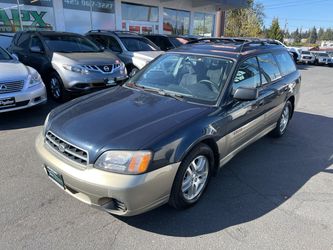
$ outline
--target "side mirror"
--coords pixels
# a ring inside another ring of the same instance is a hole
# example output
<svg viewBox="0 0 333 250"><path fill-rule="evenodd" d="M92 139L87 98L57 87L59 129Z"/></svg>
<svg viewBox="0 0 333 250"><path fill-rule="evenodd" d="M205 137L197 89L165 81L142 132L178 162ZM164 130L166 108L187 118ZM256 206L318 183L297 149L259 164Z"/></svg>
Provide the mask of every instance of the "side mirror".
<svg viewBox="0 0 333 250"><path fill-rule="evenodd" d="M43 51L41 47L37 46L32 46L31 48L30 46L30 51L33 53L43 53Z"/></svg>
<svg viewBox="0 0 333 250"><path fill-rule="evenodd" d="M19 61L19 59L17 55L13 53L12 55L11 53L12 58L17 61Z"/></svg>
<svg viewBox="0 0 333 250"><path fill-rule="evenodd" d="M237 100L243 101L247 101L256 100L258 98L259 94L259 93L258 89L252 88L245 88L239 87L241 88L237 88L234 93L233 98Z"/></svg>

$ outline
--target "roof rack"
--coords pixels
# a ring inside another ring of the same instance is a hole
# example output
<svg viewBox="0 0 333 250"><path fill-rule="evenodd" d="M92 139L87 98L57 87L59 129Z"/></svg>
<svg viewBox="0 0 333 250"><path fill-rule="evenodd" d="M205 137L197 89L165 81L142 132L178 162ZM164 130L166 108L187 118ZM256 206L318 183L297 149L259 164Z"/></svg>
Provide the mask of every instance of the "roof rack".
<svg viewBox="0 0 333 250"><path fill-rule="evenodd" d="M251 38L245 37L211 37L209 38L200 38L200 39L188 42L187 44L191 44L202 43L202 42L207 43L215 43L228 44L233 44L239 48L237 52L243 52L245 48L249 48L252 45L262 46L275 45L279 46L282 44L280 44L276 41L272 39Z"/></svg>

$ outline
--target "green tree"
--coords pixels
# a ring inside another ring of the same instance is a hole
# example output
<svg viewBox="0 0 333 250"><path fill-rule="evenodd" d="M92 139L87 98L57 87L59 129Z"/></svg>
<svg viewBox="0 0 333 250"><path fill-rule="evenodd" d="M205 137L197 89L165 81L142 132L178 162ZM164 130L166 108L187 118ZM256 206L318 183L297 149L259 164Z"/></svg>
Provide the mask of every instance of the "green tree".
<svg viewBox="0 0 333 250"><path fill-rule="evenodd" d="M314 27L313 27L310 32L309 37L309 41L307 41L311 44L315 44L316 43L318 38L317 29Z"/></svg>
<svg viewBox="0 0 333 250"><path fill-rule="evenodd" d="M300 43L301 41L301 32L300 34L298 27L291 35L294 40L295 43Z"/></svg>
<svg viewBox="0 0 333 250"><path fill-rule="evenodd" d="M248 8L236 9L227 11L226 16L227 23L226 24L226 31L225 29L226 36L237 37L257 37L262 35L263 29L263 20L265 16L263 10L263 5L255 3L253 0L248 0Z"/></svg>
<svg viewBox="0 0 333 250"><path fill-rule="evenodd" d="M268 31L268 37L272 39L278 40L282 42L284 37L283 32L280 27L278 18L274 18L272 21L272 23L270 29Z"/></svg>
<svg viewBox="0 0 333 250"><path fill-rule="evenodd" d="M317 35L319 40L322 40L324 34L324 30L325 29L321 28L318 30L318 34Z"/></svg>

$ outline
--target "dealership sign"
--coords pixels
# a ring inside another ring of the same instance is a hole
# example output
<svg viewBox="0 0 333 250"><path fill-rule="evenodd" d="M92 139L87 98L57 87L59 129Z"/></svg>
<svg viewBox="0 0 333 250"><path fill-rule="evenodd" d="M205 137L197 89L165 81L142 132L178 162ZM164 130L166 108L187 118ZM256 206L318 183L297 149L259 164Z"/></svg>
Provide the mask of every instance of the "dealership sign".
<svg viewBox="0 0 333 250"><path fill-rule="evenodd" d="M47 11L27 10L21 10L21 15L22 25L25 30L51 30L53 29L52 25L46 22L45 18L47 15ZM16 9L4 10L6 9L0 9L0 32L7 33L11 33L20 30L20 20L19 11Z"/></svg>

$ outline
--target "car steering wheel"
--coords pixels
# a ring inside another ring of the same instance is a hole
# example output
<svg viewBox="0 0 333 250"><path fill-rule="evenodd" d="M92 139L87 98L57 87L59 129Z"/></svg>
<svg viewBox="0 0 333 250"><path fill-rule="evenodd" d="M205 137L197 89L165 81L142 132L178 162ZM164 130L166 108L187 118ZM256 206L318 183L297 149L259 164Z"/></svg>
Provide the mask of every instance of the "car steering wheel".
<svg viewBox="0 0 333 250"><path fill-rule="evenodd" d="M213 92L218 93L219 93L218 86L213 82L207 79L202 79L204 80L201 80L197 83L202 84L204 84L208 86Z"/></svg>

